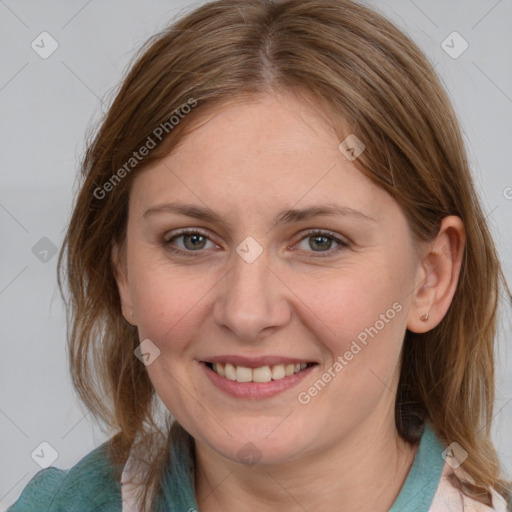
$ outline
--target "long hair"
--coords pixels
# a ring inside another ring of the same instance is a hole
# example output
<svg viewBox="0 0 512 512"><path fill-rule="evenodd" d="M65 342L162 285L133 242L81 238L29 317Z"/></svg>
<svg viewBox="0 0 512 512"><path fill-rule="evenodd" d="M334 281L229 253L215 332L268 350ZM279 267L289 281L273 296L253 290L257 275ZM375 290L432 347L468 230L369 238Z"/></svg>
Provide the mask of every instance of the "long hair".
<svg viewBox="0 0 512 512"><path fill-rule="evenodd" d="M89 142L81 168L82 180L59 260L59 286L68 285L69 359L74 386L87 408L114 434L109 443L109 454L117 464L126 461L131 448L144 447L148 464L143 499L155 500L162 489L161 479L168 456L170 422L157 423L158 400L145 367L133 354L139 343L137 330L123 319L112 259L112 244L124 241L130 188L135 175L154 161L170 153L208 106L221 106L250 95L290 92L328 107L330 120L342 136L355 132L367 148L355 162L358 169L390 194L401 206L416 240L433 240L444 216L458 215L466 228L466 244L458 285L449 310L439 325L423 334L406 331L395 415L397 431L404 439L415 443L426 420L430 422L444 443L458 442L470 455L462 466L473 481L456 478L452 481L463 493L489 505L491 486L506 497L507 482L500 478L500 463L490 436L494 399L494 347L497 330L499 298L502 288L510 294L471 175L458 120L437 75L416 44L381 15L350 0L223 0L207 3L195 9L149 40L140 51L94 137ZM141 159L133 156L142 146L153 148Z"/></svg>

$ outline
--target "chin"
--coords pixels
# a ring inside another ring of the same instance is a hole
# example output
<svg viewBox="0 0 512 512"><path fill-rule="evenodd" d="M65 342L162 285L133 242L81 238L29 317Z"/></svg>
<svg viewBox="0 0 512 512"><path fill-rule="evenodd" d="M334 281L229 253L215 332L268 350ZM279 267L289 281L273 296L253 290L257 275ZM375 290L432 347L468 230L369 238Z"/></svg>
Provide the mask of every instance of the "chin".
<svg viewBox="0 0 512 512"><path fill-rule="evenodd" d="M207 436L203 438L215 451L224 457L236 462L249 466L257 464L260 465L274 465L286 463L296 458L305 448L303 445L305 441L304 436L284 430L279 433L275 432L269 435L272 429L268 429L263 432L254 433L254 436L247 435L247 431L242 435L236 435L231 431L232 437L224 435L222 439L216 438L212 439Z"/></svg>

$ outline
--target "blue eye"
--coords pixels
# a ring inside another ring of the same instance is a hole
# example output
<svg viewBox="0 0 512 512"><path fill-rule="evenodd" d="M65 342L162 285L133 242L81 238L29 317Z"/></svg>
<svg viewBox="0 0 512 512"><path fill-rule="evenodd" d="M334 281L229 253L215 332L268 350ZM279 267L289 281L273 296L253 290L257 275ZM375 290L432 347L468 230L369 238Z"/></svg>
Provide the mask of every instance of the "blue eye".
<svg viewBox="0 0 512 512"><path fill-rule="evenodd" d="M214 244L206 233L194 228L195 229L186 229L163 241L164 248L169 251L180 255L193 257L202 256L202 250L206 248L208 242ZM341 240L331 232L319 229L309 230L294 247L294 249L308 240L307 248L299 247L301 251L317 253L309 256L313 258L333 256L336 253L349 247L348 243ZM181 246L176 247L177 243L181 238ZM339 246L332 250L333 243Z"/></svg>
<svg viewBox="0 0 512 512"><path fill-rule="evenodd" d="M306 236L302 238L298 245L307 241L308 241L307 245L309 249L312 249L314 253L326 253L325 255L319 254L308 256L313 258L320 257L326 257L334 255L336 253L349 247L348 243L337 238L333 233L323 230L315 229L309 231ZM333 250L330 250L333 244L334 243L339 246ZM308 249L301 249L304 250Z"/></svg>
<svg viewBox="0 0 512 512"><path fill-rule="evenodd" d="M200 250L205 248L205 244L209 241L212 242L207 235L196 229L182 230L180 233L164 241L164 247L171 252L187 256L193 256L190 252L199 252ZM172 246L172 243L181 238L184 248L176 248Z"/></svg>

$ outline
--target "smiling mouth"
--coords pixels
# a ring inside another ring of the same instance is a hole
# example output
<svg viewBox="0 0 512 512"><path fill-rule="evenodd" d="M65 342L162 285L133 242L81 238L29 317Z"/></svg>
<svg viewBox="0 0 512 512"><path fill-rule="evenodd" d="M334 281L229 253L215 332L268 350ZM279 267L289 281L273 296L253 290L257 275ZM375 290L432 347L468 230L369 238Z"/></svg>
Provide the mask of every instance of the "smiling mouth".
<svg viewBox="0 0 512 512"><path fill-rule="evenodd" d="M308 368L318 363L299 363L268 365L255 368L250 368L229 363L216 363L204 362L211 370L227 380L245 383L249 382L264 383L283 379L299 373Z"/></svg>

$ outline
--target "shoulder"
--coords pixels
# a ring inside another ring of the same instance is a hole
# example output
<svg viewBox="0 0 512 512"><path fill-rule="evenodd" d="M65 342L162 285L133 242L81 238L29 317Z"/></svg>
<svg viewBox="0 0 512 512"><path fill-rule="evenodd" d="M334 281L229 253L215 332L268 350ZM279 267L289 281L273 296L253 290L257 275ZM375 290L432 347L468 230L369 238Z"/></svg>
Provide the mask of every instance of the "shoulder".
<svg viewBox="0 0 512 512"><path fill-rule="evenodd" d="M121 512L121 486L119 482L120 469L112 465L107 455L107 442L89 453L70 469L66 470L50 467L38 472L26 486L17 501L6 512L92 512L96 511L109 512Z"/></svg>
<svg viewBox="0 0 512 512"><path fill-rule="evenodd" d="M428 512L452 512L456 511L473 512L508 512L507 504L504 498L493 489L490 490L493 502L492 507L486 505L465 495L457 489L450 483L449 474L453 471L446 462L436 493ZM455 473L465 474L460 469Z"/></svg>

